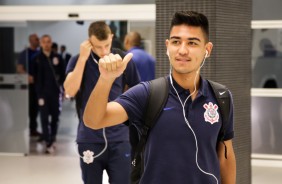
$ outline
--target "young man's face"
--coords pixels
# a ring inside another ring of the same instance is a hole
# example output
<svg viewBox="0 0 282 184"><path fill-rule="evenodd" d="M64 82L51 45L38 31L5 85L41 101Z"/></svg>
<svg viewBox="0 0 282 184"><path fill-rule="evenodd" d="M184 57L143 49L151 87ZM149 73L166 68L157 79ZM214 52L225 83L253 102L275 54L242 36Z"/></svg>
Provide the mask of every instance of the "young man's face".
<svg viewBox="0 0 282 184"><path fill-rule="evenodd" d="M49 36L45 36L41 38L40 41L40 46L41 46L43 51L46 52L51 52L52 46L52 41L50 37Z"/></svg>
<svg viewBox="0 0 282 184"><path fill-rule="evenodd" d="M181 74L188 74L196 72L199 68L206 54L206 50L208 50L208 56L210 53L212 48L212 44L206 42L202 29L199 27L184 25L174 26L171 30L170 34L170 38L166 40L167 52L171 64L174 72Z"/></svg>
<svg viewBox="0 0 282 184"><path fill-rule="evenodd" d="M89 38L92 45L92 48L93 52L101 58L105 56L106 55L110 54L110 50L111 48L113 35L111 34L109 34L107 39L105 40L98 40L96 36L94 35L93 35Z"/></svg>

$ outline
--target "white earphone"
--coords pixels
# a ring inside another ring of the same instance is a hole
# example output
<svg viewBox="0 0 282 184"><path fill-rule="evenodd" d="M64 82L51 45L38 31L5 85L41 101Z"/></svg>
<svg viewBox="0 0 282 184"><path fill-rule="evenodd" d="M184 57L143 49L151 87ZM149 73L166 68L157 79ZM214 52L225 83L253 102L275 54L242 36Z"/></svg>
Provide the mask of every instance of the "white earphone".
<svg viewBox="0 0 282 184"><path fill-rule="evenodd" d="M171 71L171 67L170 69L170 73L169 78L170 76L170 82L172 87L177 95L179 101L183 109L183 115L185 122L191 131L194 137L196 146L196 150L195 155L196 153L196 159L195 161L198 168L201 172L214 178L215 179L217 184L218 184L218 180L216 176L213 174L206 171L201 168L198 162L198 154L199 150L198 146L198 142L196 134L190 124L190 123L186 117L185 105L188 100L196 91L196 77L199 73L200 69L201 69L205 62L205 60L208 56L208 52L206 49L205 56L200 67L197 71L197 75L195 76L194 83L194 91L186 98L184 102L183 103L178 93L173 84ZM167 49L167 53L166 53L170 60L170 58L169 53Z"/></svg>
<svg viewBox="0 0 282 184"><path fill-rule="evenodd" d="M208 56L208 51L206 50L205 58L209 57Z"/></svg>

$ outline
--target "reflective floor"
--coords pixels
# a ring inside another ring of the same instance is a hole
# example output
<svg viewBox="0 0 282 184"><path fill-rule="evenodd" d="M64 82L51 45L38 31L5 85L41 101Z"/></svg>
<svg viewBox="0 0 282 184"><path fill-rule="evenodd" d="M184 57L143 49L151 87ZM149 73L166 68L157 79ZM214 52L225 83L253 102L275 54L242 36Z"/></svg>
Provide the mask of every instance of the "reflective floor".
<svg viewBox="0 0 282 184"><path fill-rule="evenodd" d="M64 101L63 109L60 120L61 119L56 146L56 151L54 155L46 155L44 144L37 142L37 138L32 138L30 147L31 153L27 156L0 155L0 183L3 184L82 184L79 165L79 159L76 150L75 140L77 124L77 118L74 111L74 102ZM282 161L274 161L256 160L258 159L252 161L252 184L281 184L282 165ZM105 173L103 183L107 184L107 176Z"/></svg>

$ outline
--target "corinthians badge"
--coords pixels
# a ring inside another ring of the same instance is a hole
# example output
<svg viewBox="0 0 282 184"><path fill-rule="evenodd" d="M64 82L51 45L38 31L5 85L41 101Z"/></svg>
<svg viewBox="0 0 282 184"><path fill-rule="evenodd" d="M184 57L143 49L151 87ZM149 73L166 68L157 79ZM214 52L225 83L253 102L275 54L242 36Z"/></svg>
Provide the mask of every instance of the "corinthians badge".
<svg viewBox="0 0 282 184"><path fill-rule="evenodd" d="M53 65L58 65L59 63L59 59L56 57L54 57L53 60Z"/></svg>
<svg viewBox="0 0 282 184"><path fill-rule="evenodd" d="M210 123L213 124L217 122L218 122L219 119L218 108L217 104L213 104L212 102L207 103L209 104L204 104L203 106L206 110L204 114L205 121Z"/></svg>
<svg viewBox="0 0 282 184"><path fill-rule="evenodd" d="M93 152L89 150L85 151L83 153L83 161L88 164L92 163L94 160L94 152Z"/></svg>

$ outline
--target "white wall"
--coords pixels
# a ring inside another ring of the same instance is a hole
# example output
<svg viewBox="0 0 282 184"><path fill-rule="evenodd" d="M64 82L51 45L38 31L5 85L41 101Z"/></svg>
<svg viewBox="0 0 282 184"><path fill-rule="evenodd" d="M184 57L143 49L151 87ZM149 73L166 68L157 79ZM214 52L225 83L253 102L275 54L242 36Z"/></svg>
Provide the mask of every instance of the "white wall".
<svg viewBox="0 0 282 184"><path fill-rule="evenodd" d="M26 28L20 27L16 27L15 30L15 51L17 52L21 50L27 45L28 45L28 35L32 33L37 33L39 37L43 35L44 34L49 34L52 38L53 42L56 42L59 46L63 44L67 46L67 51L73 55L77 54L79 51L79 46L81 42L88 38L88 29L90 22L91 21L85 21L83 25L80 25L75 22L77 21L45 21L41 22L37 21L33 21L31 22L27 22L27 26Z"/></svg>

